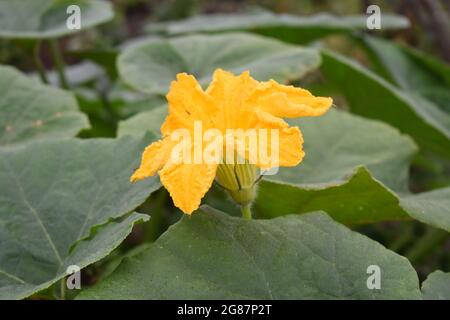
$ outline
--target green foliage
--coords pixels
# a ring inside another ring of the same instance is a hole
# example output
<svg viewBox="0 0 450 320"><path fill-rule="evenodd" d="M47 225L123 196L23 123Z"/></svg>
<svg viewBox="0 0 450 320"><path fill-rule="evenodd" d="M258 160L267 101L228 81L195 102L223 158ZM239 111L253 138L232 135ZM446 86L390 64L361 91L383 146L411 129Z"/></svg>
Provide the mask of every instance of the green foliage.
<svg viewBox="0 0 450 320"><path fill-rule="evenodd" d="M444 273L441 271L436 271L429 275L429 276L423 284L422 287L423 298L427 300L450 300L450 273Z"/></svg>
<svg viewBox="0 0 450 320"><path fill-rule="evenodd" d="M404 219L409 216L430 225L450 232L450 208L449 204L450 194L450 187L414 195L397 195L381 183L373 178L367 170L361 168L346 181L339 184L321 188L307 187L299 185L293 185L281 182L265 181L261 183L259 195L255 204L257 215L262 218L269 218L294 213L305 213L317 210L325 211L338 221L347 224L357 224L381 221Z"/></svg>
<svg viewBox="0 0 450 320"><path fill-rule="evenodd" d="M381 299L416 299L420 297L417 277L414 270L406 259L386 249L377 243L338 224L322 213L318 212L300 216L290 216L269 220L245 221L204 206L191 218L185 217L145 251L123 262L113 275L97 286L82 293L80 297L86 299ZM381 266L383 273L383 290L366 290L367 268L373 264Z"/></svg>
<svg viewBox="0 0 450 320"><path fill-rule="evenodd" d="M171 82L175 77L177 73L184 72L194 75L201 84L206 85L211 79L212 74L217 67L236 73L249 70L254 77L259 80L272 78L282 82L299 78L315 68L320 64L320 56L316 50L297 47L274 40L250 34L235 33L220 35L195 35L171 39L156 39L133 46L125 50L118 59L118 66L121 77L132 87L143 92L151 94L165 94L168 90ZM226 47L226 51L222 49Z"/></svg>
<svg viewBox="0 0 450 320"><path fill-rule="evenodd" d="M140 151L151 140L148 136L144 138L134 138L126 137L119 140L73 140L35 143L22 147L0 149L0 238L0 298L22 298L48 286L63 276L68 266L74 264L84 267L107 254L119 244L131 230L131 224L143 219L142 215L135 214L121 221L115 222L110 220L120 218L132 211L144 201L151 192L159 188L158 178L148 180L132 186L129 181L129 177L139 160ZM95 227L104 225L99 232L100 236L92 237L92 243L87 241L71 250L76 243L91 236Z"/></svg>
<svg viewBox="0 0 450 320"><path fill-rule="evenodd" d="M450 66L433 57L411 48L393 43L379 38L371 37L364 38L366 44L376 55L385 67L385 71L391 75L397 85L403 89L412 93L418 94L426 98L435 103L444 110L450 113Z"/></svg>
<svg viewBox="0 0 450 320"><path fill-rule="evenodd" d="M347 16L341 17L328 14L320 14L300 17L288 14L275 14L268 12L259 12L247 14L226 14L204 15L197 16L179 21L157 24L151 24L146 28L150 32L161 32L168 35L178 35L182 34L204 32L209 33L241 31L255 32L266 36L278 38L288 42L304 44L314 40L331 34L348 33L357 30L365 29L367 17L363 16ZM385 14L383 16L383 29L401 29L405 28L409 25L408 20L400 16Z"/></svg>
<svg viewBox="0 0 450 320"><path fill-rule="evenodd" d="M66 10L71 5L76 5L80 7L82 26L83 30L111 20L114 14L109 2L101 0L22 0L18 1L0 0L0 38L25 39L36 39L55 38L65 36L78 31L68 29L66 24L68 16Z"/></svg>
<svg viewBox="0 0 450 320"><path fill-rule="evenodd" d="M85 115L78 110L77 102L72 94L52 87L42 85L38 81L30 79L13 68L4 66L0 66L0 146L13 145L29 142L39 139L69 138L75 136L80 130L89 126Z"/></svg>
<svg viewBox="0 0 450 320"><path fill-rule="evenodd" d="M338 86L349 102L351 111L366 117L384 121L396 127L403 132L408 134L425 150L429 150L450 158L450 117L435 105L423 98L413 93L407 92L397 88L367 69L357 63L330 51L323 51L323 62L321 69L326 75L328 79Z"/></svg>
<svg viewBox="0 0 450 320"><path fill-rule="evenodd" d="M346 57L337 53L342 37L321 43L322 48L296 46L331 35L348 35L366 29L366 17L322 14L307 17L260 12L250 14L202 15L181 20L150 24L147 30L152 35L130 40L114 48L95 44L123 42L124 31L115 39L95 39L106 36L95 31L82 35L94 45L64 55L62 60L75 62L67 67L39 59L47 57L45 42L33 58L19 66L42 65L57 70L39 70L51 81L46 85L11 66L0 66L0 299L21 299L31 297L66 298L55 293L58 281L64 281L67 267L74 264L84 269L83 276L94 274L91 288L84 287L78 298L88 299L450 299L450 261L444 245L450 231L450 180L443 176L450 172L450 65L423 52L379 37L355 35L360 47ZM212 187L199 210L182 218L156 176L131 184L130 177L139 164L145 147L160 137L160 127L168 113L164 96L179 72L191 73L206 87L216 67L237 73L247 70L258 80L273 80L307 87L316 95L331 87L336 107L320 118L287 119L290 125L302 128L306 156L299 166L280 169L276 175L261 178L256 199L252 205L254 220L238 218L239 211L218 187ZM34 44L42 40L74 34L66 28L67 5L81 6L83 31L112 19L114 14L110 2L79 0L0 0L0 38L34 40L30 42L10 42L9 46ZM382 271L381 290L368 290L368 266L377 265ZM183 17L192 11L192 3L176 11L169 4L155 15L161 18ZM409 26L404 17L383 15L383 29L395 30ZM433 272L416 264L434 249L441 271ZM64 49L85 38L73 37L61 42ZM72 90L54 88L60 84L64 74ZM121 3L121 7L142 5L146 2ZM424 185L418 176L424 176L431 182ZM98 135L118 138L99 139ZM126 20L128 11L119 15ZM96 65L78 60L89 59ZM430 190L429 185L443 187ZM368 65L356 62L354 56Z"/></svg>
<svg viewBox="0 0 450 320"><path fill-rule="evenodd" d="M269 178L281 181L309 186L320 186L329 183L335 183L352 173L359 166L364 166L372 172L374 177L394 190L406 193L408 186L408 166L411 159L417 150L415 143L407 136L402 134L397 130L379 121L373 121L344 112L331 110L325 115L318 118L301 118L287 120L293 125L299 126L302 130L305 141L304 147L306 154L304 161L301 166L290 168L280 168L280 173Z"/></svg>

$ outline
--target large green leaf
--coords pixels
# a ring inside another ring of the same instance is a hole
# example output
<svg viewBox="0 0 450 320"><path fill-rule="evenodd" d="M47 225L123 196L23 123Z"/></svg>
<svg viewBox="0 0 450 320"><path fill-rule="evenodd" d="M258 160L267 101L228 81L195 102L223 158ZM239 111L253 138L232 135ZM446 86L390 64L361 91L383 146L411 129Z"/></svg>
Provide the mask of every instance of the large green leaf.
<svg viewBox="0 0 450 320"><path fill-rule="evenodd" d="M116 219L133 210L147 198L149 194L160 186L157 176L132 185L128 179L140 160L140 154L144 147L151 142L150 136L137 138L127 137L117 140L100 139L59 141L34 143L23 147L6 147L0 150L0 296L4 298L21 298L49 285L60 277L67 264L78 264L85 265L95 257L106 255L118 242L130 227L130 223L114 226L106 226L107 238L98 245L86 243L78 254L69 252L74 243L89 236L93 227L104 224L111 219ZM116 234L113 230L118 228L123 231Z"/></svg>
<svg viewBox="0 0 450 320"><path fill-rule="evenodd" d="M122 221L112 221L96 228L92 237L80 241L72 252L65 257L63 263L58 267L50 262L44 260L36 262L33 258L34 257L24 253L28 250L24 247L20 248L12 241L2 241L1 249L7 254L11 254L14 258L10 259L12 263L19 270L5 271L2 266L0 270L0 299L5 300L20 299L25 298L39 291L47 288L67 275L67 268L70 266L77 266L81 269L105 257L122 242L131 231L134 225L148 220L148 216L142 214L134 213ZM16 252L17 248L22 252ZM28 264L23 267L22 264Z"/></svg>
<svg viewBox="0 0 450 320"><path fill-rule="evenodd" d="M77 103L73 95L58 89L40 84L39 82L29 78L14 69L10 67L0 66L0 146L18 144L36 140L37 139L56 139L69 138L74 136L82 129L88 127L87 117L79 111Z"/></svg>
<svg viewBox="0 0 450 320"><path fill-rule="evenodd" d="M0 0L0 38L17 38L36 39L61 37L76 32L87 29L110 20L113 18L114 14L110 3L106 1L94 0ZM70 16L67 12L68 7L72 5L78 5L81 11L81 30L72 30L67 27L67 21Z"/></svg>
<svg viewBox="0 0 450 320"><path fill-rule="evenodd" d="M441 108L450 112L450 65L417 50L378 38L372 37L365 37L364 40L367 45L375 54L385 68L387 73L391 76L400 87L411 92L417 93L438 104Z"/></svg>
<svg viewBox="0 0 450 320"><path fill-rule="evenodd" d="M266 80L270 78L283 82L299 78L319 65L321 57L315 49L308 49L290 45L276 40L250 34L240 33L207 35L191 35L183 37L168 39L156 39L148 41L129 47L119 56L118 65L120 75L129 85L141 91L152 94L166 94L170 84L175 78L177 73L186 72L194 75L202 85L206 85L210 80L215 68L222 68L235 73L239 73L248 69L257 80Z"/></svg>
<svg viewBox="0 0 450 320"><path fill-rule="evenodd" d="M354 30L367 28L367 16L335 16L327 14L321 14L309 16L298 16L287 14L275 14L268 12L241 14L219 14L203 15L197 16L183 20L160 24L150 24L147 28L149 32L157 31L172 35L199 32L222 32L244 30L259 33L268 36L279 38L285 41L296 43L306 43L318 38L337 33L350 32ZM400 29L405 28L410 24L406 18L399 16L383 14L382 24L383 29Z"/></svg>
<svg viewBox="0 0 450 320"><path fill-rule="evenodd" d="M427 300L450 300L450 273L445 273L441 271L436 271L431 274L427 278L422 285L422 290L423 298Z"/></svg>
<svg viewBox="0 0 450 320"><path fill-rule="evenodd" d="M334 53L324 50L322 68L328 79L332 80L342 91L349 102L352 112L371 118L382 120L394 126L413 137L418 144L425 150L431 150L440 154L450 157L450 116L433 104L421 97L398 89L386 81L355 62Z"/></svg>
<svg viewBox="0 0 450 320"><path fill-rule="evenodd" d="M268 220L257 220L249 221L233 217L207 207L203 207L191 217L185 217L163 235L147 250L123 262L111 276L91 289L81 293L80 298L107 299L416 299L420 298L417 275L408 261L371 240L338 224L322 213L314 213L301 216L291 216ZM371 265L378 265L382 271L381 290L370 290L367 286L367 268Z"/></svg>

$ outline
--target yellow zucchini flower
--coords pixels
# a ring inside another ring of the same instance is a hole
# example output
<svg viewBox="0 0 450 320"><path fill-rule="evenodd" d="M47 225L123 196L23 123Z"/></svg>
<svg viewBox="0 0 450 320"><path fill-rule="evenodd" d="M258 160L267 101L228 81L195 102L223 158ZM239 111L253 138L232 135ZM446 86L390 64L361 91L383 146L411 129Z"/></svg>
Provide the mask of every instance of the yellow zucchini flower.
<svg viewBox="0 0 450 320"><path fill-rule="evenodd" d="M273 80L262 82L254 80L247 71L237 76L217 68L208 89L204 91L194 77L185 73L180 73L172 83L167 97L169 109L168 115L161 127L162 139L149 145L143 153L140 166L131 177L132 182L152 176L158 172L162 183L169 192L175 205L188 215L199 207L201 200L210 188L214 181L226 189L235 202L247 209L255 195L255 185L262 171L281 166L297 166L304 158L302 133L298 127L291 127L282 118L317 116L324 114L332 104L332 98L314 96L307 90L279 84ZM250 146L251 134L246 134L252 130L257 131L256 145ZM206 154L212 154L217 161L208 161L201 158ZM181 137L190 136L191 141L180 144ZM211 133L198 136L198 130ZM248 213L243 210L244 216L249 217Z"/></svg>

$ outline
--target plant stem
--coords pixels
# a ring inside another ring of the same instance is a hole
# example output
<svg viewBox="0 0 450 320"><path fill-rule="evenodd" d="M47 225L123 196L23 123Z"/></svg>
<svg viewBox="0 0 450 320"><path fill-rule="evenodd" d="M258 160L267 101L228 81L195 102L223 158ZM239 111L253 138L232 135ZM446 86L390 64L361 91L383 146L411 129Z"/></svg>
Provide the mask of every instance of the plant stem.
<svg viewBox="0 0 450 320"><path fill-rule="evenodd" d="M65 66L64 62L58 42L56 39L50 39L49 42L53 58L54 64L56 68L59 78L61 86L65 89L69 89L69 85L65 75Z"/></svg>
<svg viewBox="0 0 450 320"><path fill-rule="evenodd" d="M49 83L44 65L42 61L41 62L40 54L41 42L42 41L38 40L35 45L33 54L34 58L34 62L40 77L41 81L46 84L48 84Z"/></svg>
<svg viewBox="0 0 450 320"><path fill-rule="evenodd" d="M61 300L65 300L66 298L66 283L65 279L66 279L65 277L60 280L60 298Z"/></svg>
<svg viewBox="0 0 450 320"><path fill-rule="evenodd" d="M250 205L244 205L242 206L241 207L242 217L247 220L251 220L252 218L252 213L250 207Z"/></svg>

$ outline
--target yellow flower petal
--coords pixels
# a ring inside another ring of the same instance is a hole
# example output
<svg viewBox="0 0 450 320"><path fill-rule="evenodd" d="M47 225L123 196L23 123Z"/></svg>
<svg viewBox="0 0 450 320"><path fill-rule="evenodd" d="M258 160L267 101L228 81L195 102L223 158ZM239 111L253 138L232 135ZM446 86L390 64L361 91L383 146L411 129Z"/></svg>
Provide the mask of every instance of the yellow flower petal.
<svg viewBox="0 0 450 320"><path fill-rule="evenodd" d="M216 175L217 164L178 164L169 161L159 173L161 181L164 186L169 192L173 200L175 206L179 208L186 214L190 214L200 206L201 200L210 188Z"/></svg>
<svg viewBox="0 0 450 320"><path fill-rule="evenodd" d="M146 147L142 155L141 163L139 168L135 171L131 178L131 181L134 182L154 175L157 171L163 167L170 157L172 148L173 148L174 144L170 139L170 137L165 138L165 139L154 142L150 145Z"/></svg>
<svg viewBox="0 0 450 320"><path fill-rule="evenodd" d="M298 165L303 159L305 154L302 147L303 145L303 137L301 132L298 127L290 127L288 128L284 128L280 131L279 142L279 160L280 158L279 166L284 166L289 167Z"/></svg>
<svg viewBox="0 0 450 320"><path fill-rule="evenodd" d="M256 110L252 122L253 128L267 129L267 135L258 135L258 156L253 155L253 158L248 154L246 155L246 159L258 159L256 165L263 169L267 169L278 166L296 166L301 162L304 156L304 152L302 148L303 144L303 137L299 128L297 127L291 127L282 119L274 116L262 110ZM275 130L277 138L273 139L271 129Z"/></svg>
<svg viewBox="0 0 450 320"><path fill-rule="evenodd" d="M251 127L253 128L260 129L258 128L275 129L285 128L289 127L289 124L281 118L272 114L267 112L260 109L255 109L253 116L251 120Z"/></svg>
<svg viewBox="0 0 450 320"><path fill-rule="evenodd" d="M255 92L254 99L261 109L274 115L280 117L295 117L318 116L322 115L333 105L333 99L326 97L315 97L307 90L291 86L281 85L272 80L261 84L260 88Z"/></svg>
<svg viewBox="0 0 450 320"><path fill-rule="evenodd" d="M203 126L213 126L212 119L214 115L218 110L216 103L207 93L205 93L194 77L185 73L181 73L177 75L177 81L172 82L167 98L169 105L169 114L161 129L162 133L164 136L168 134L173 130L177 128L185 128L191 130L195 120L199 120L203 122Z"/></svg>
<svg viewBox="0 0 450 320"><path fill-rule="evenodd" d="M249 118L249 114L252 110L248 108L247 99L254 93L259 83L251 77L248 71L244 71L241 75L236 76L231 73L218 68L214 73L212 81L206 92L216 101L220 109L216 122L221 130L236 128L244 128L248 127L247 122Z"/></svg>

